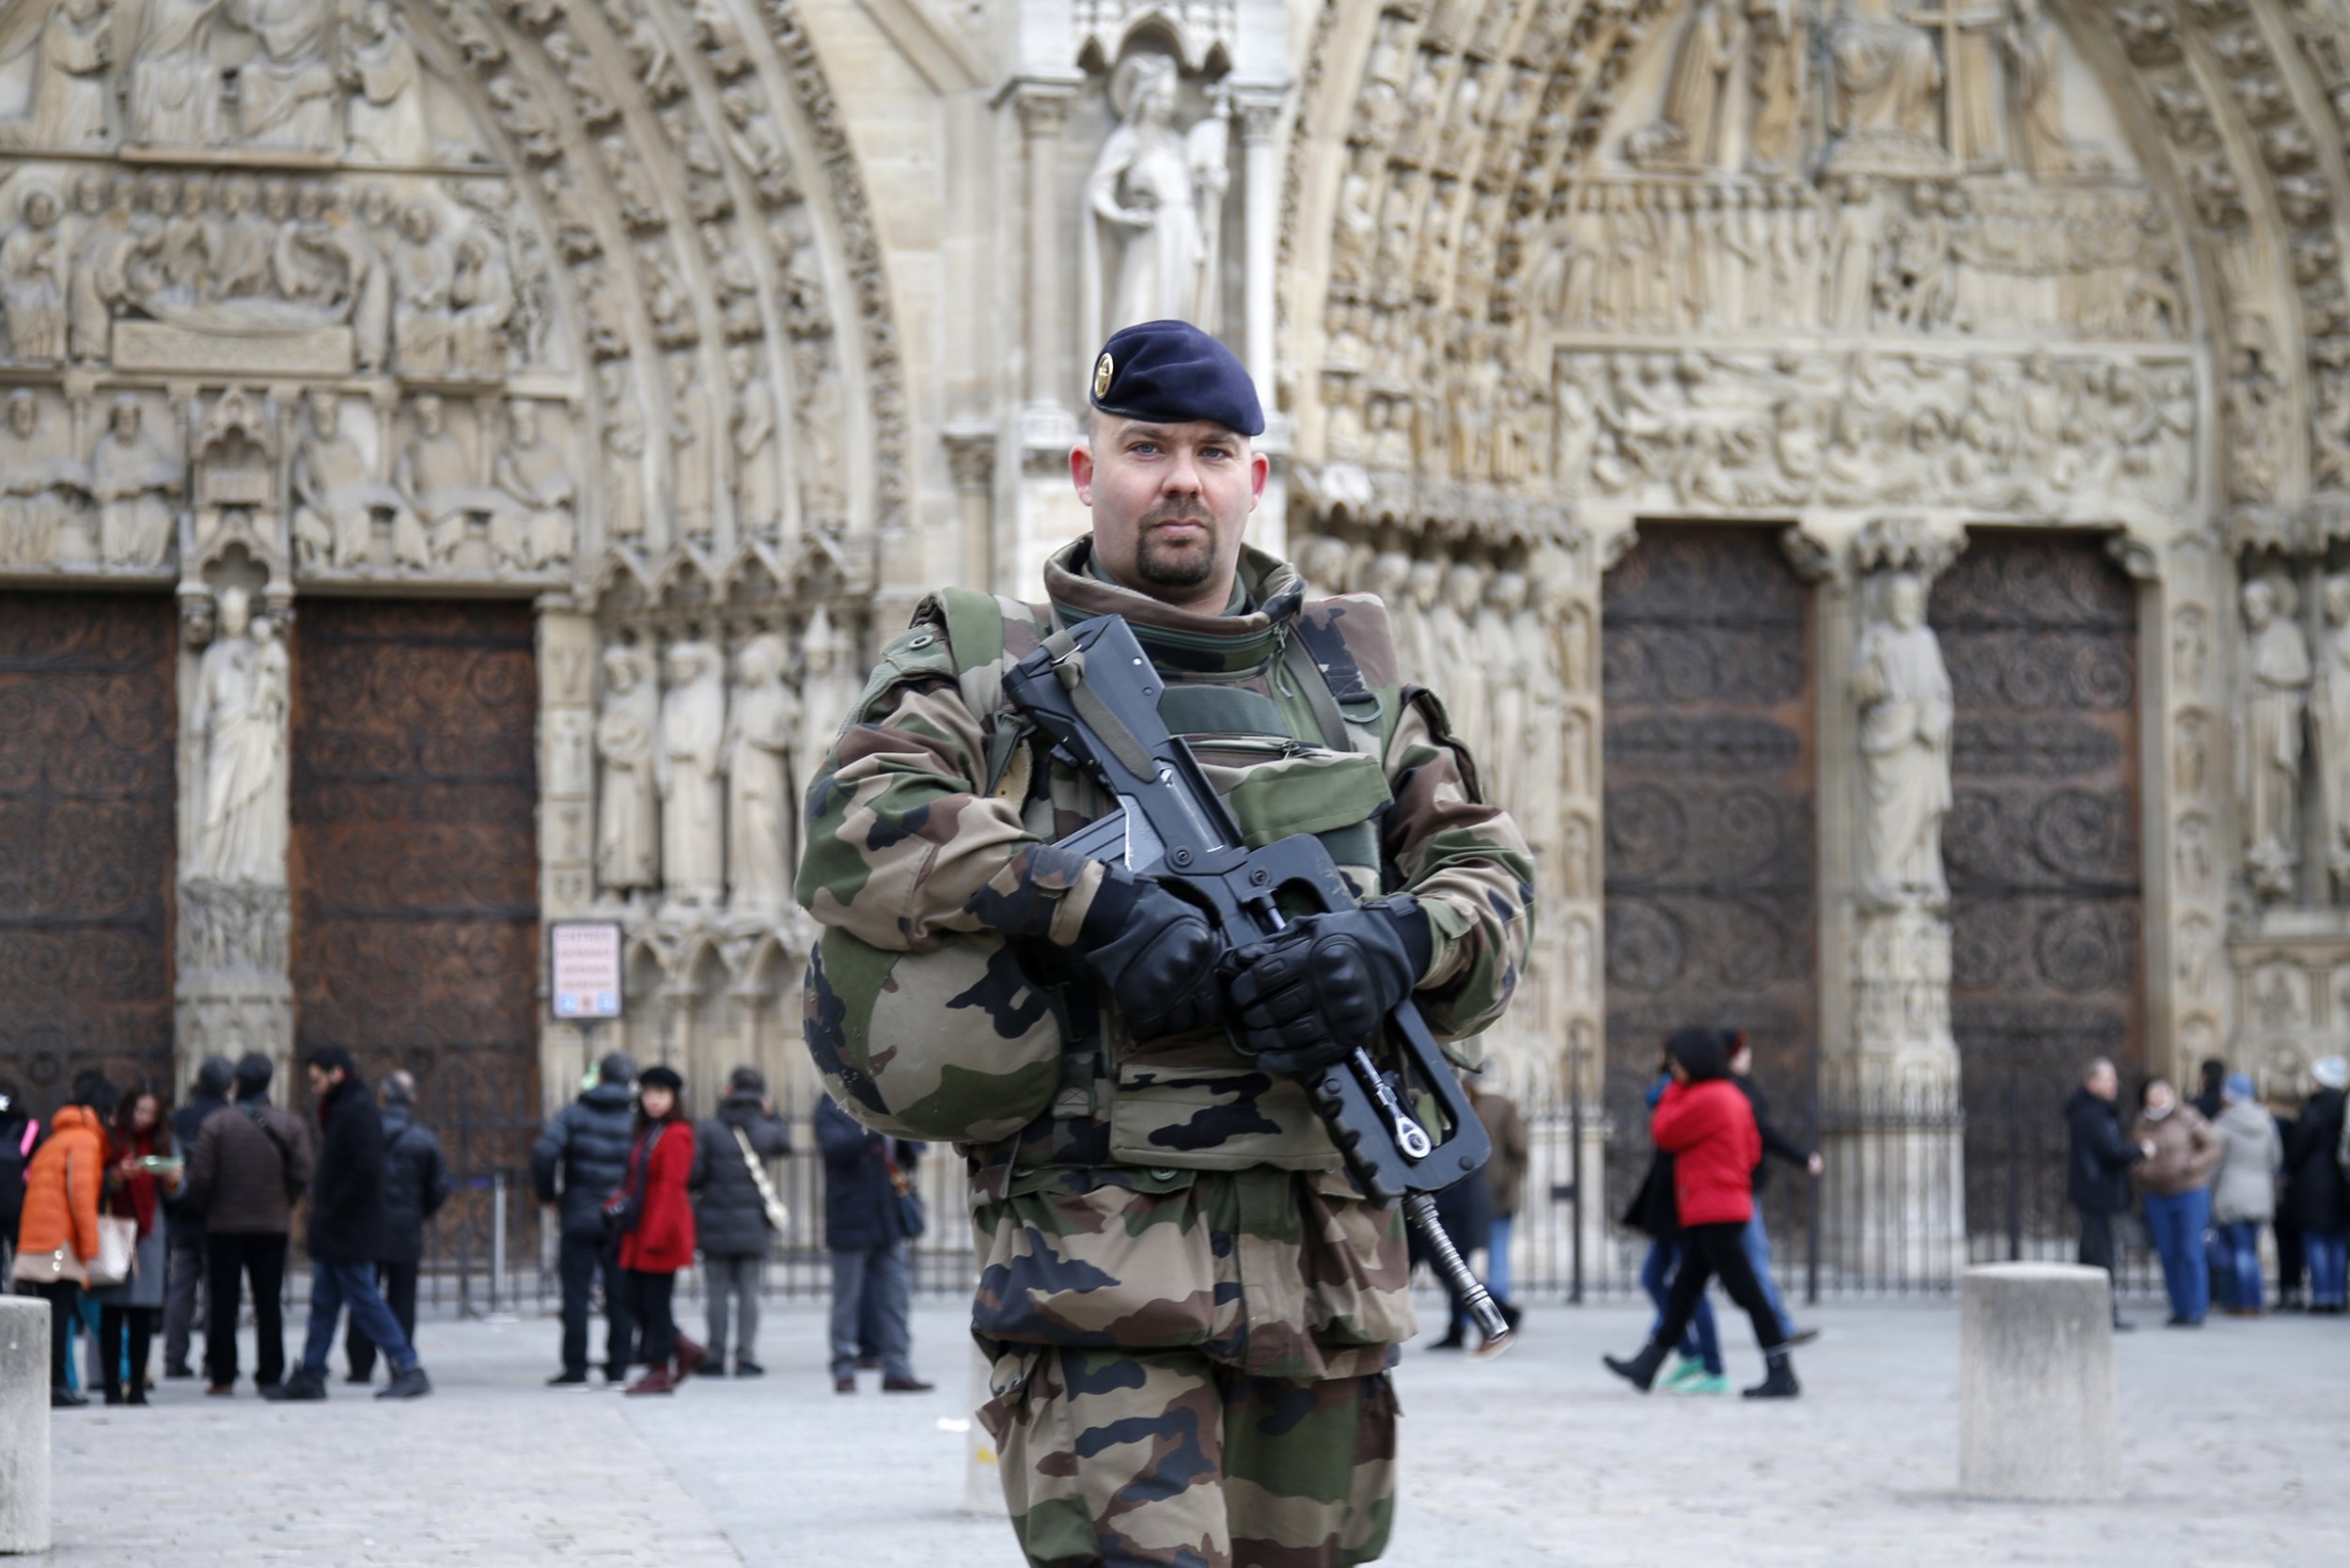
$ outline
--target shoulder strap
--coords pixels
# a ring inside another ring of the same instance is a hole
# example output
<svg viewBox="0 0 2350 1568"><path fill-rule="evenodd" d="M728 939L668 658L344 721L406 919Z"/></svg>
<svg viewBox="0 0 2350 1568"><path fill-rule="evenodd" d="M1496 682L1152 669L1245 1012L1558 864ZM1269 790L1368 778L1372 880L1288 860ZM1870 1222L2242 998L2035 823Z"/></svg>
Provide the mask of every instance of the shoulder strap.
<svg viewBox="0 0 2350 1568"><path fill-rule="evenodd" d="M1324 745L1334 751L1351 750L1349 735L1321 662L1310 646L1305 625L1300 622L1297 635L1283 639L1282 658L1291 677L1308 701Z"/></svg>
<svg viewBox="0 0 2350 1568"><path fill-rule="evenodd" d="M1001 691L1010 628L1019 627L1040 643L1053 632L1051 612L1012 598L964 588L945 588L932 597L944 619L948 641L965 703L987 727L985 793L996 793L1020 753L1020 743L1029 729L1025 719L1007 708Z"/></svg>
<svg viewBox="0 0 2350 1568"><path fill-rule="evenodd" d="M290 1173L293 1159L291 1148L266 1117L264 1106L254 1105L245 1107L248 1118L265 1136L275 1149L286 1173Z"/></svg>

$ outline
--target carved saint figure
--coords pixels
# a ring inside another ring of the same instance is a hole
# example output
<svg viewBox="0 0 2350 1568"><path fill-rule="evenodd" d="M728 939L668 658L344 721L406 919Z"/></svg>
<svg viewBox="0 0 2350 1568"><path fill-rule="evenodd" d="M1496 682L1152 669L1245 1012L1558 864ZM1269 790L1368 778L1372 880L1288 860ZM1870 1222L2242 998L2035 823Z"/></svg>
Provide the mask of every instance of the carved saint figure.
<svg viewBox="0 0 2350 1568"><path fill-rule="evenodd" d="M1457 562L1442 572L1442 596L1428 614L1438 663L1432 666L1443 670L1448 698L1459 705L1459 732L1474 756L1489 752L1488 704L1491 679L1478 630L1486 570L1474 563Z"/></svg>
<svg viewBox="0 0 2350 1568"><path fill-rule="evenodd" d="M2320 761L2321 796L2326 817L2328 869L2337 886L2350 889L2350 574L2337 573L2326 577L2321 592L2326 627L2315 680L2315 730Z"/></svg>
<svg viewBox="0 0 2350 1568"><path fill-rule="evenodd" d="M2043 15L2039 0L2014 0L2014 12L2001 39L2013 73L2013 106L2017 161L2028 173L2044 178L2072 172L2079 163L2073 145L2064 133L2061 99L2061 39L2055 25Z"/></svg>
<svg viewBox="0 0 2350 1568"><path fill-rule="evenodd" d="M725 720L725 694L719 651L709 643L690 637L672 645L667 653L667 688L662 705L654 770L662 803L662 878L667 900L681 904L709 906L720 902L725 881L721 770Z"/></svg>
<svg viewBox="0 0 2350 1568"><path fill-rule="evenodd" d="M736 478L736 516L744 533L764 538L776 534L781 519L780 476L776 450L778 429L778 414L775 395L766 377L759 373L753 350L741 344L729 349L728 358L735 391L731 431Z"/></svg>
<svg viewBox="0 0 2350 1568"><path fill-rule="evenodd" d="M69 259L59 226L59 198L48 186L36 184L25 190L19 206L20 222L0 243L0 317L5 317L9 358L19 364L62 362L68 348L67 284Z"/></svg>
<svg viewBox="0 0 2350 1568"><path fill-rule="evenodd" d="M421 541L421 528L400 492L374 478L367 457L341 422L337 395L321 389L308 393L309 430L295 448L290 467L290 487L293 503L292 528L296 541L314 561L323 556L338 568L356 568L369 563L375 513L382 510L393 515L396 540L413 541L403 554L413 555Z"/></svg>
<svg viewBox="0 0 2350 1568"><path fill-rule="evenodd" d="M136 398L122 394L112 404L107 431L99 438L93 454L91 494L99 509L102 556L108 565L147 568L162 565L170 549L177 510L173 502L184 490L184 464L164 443L144 430L143 409Z"/></svg>
<svg viewBox="0 0 2350 1568"><path fill-rule="evenodd" d="M653 888L659 883L660 798L654 774L654 751L659 722L659 695L649 655L639 649L615 645L603 654L606 691L595 732L595 745L602 761L602 782L598 816L598 873L604 889L624 893Z"/></svg>
<svg viewBox="0 0 2350 1568"><path fill-rule="evenodd" d="M803 519L807 527L837 526L846 520L848 463L842 441L845 417L839 371L828 360L821 345L811 342L796 346L793 352L798 446Z"/></svg>
<svg viewBox="0 0 2350 1568"><path fill-rule="evenodd" d="M536 572L569 560L572 553L572 514L574 488L568 461L560 447L542 433L537 405L519 398L509 406L509 437L495 457L493 484L509 498L512 517L518 520L519 563Z"/></svg>
<svg viewBox="0 0 2350 1568"><path fill-rule="evenodd" d="M0 144L81 151L102 148L108 139L109 69L114 60L112 0L58 0L39 31L38 56L33 68L34 86L27 119L0 127Z"/></svg>
<svg viewBox="0 0 2350 1568"><path fill-rule="evenodd" d="M432 148L425 119L418 58L386 0L371 0L362 18L361 36L350 44L341 81L353 94L347 110L351 151L353 157L393 164L416 164L429 158Z"/></svg>
<svg viewBox="0 0 2350 1568"><path fill-rule="evenodd" d="M1926 141L1934 137L1944 71L1929 34L1891 14L1890 0L1845 0L1828 32L1828 51L1834 77L1833 129L1845 137L1889 132Z"/></svg>
<svg viewBox="0 0 2350 1568"><path fill-rule="evenodd" d="M844 712L856 696L856 672L852 667L852 651L846 635L837 633L825 607L818 604L801 639L802 673L799 683L800 706L804 715ZM822 721L801 725L792 751L792 782L802 798L819 773L832 739Z"/></svg>
<svg viewBox="0 0 2350 1568"><path fill-rule="evenodd" d="M223 71L212 59L212 33L224 0L147 0L143 25L131 66L127 97L126 139L132 143L164 146L211 146L224 138Z"/></svg>
<svg viewBox="0 0 2350 1568"><path fill-rule="evenodd" d="M1753 118L1748 150L1751 163L1762 169L1787 166L1796 150L1805 104L1810 31L1810 9L1798 0L1747 0L1747 10L1751 38Z"/></svg>
<svg viewBox="0 0 2350 1568"><path fill-rule="evenodd" d="M88 481L86 470L41 430L40 406L33 390L19 388L8 396L4 424L0 424L0 560L46 565L55 557L60 526L80 508Z"/></svg>
<svg viewBox="0 0 2350 1568"><path fill-rule="evenodd" d="M728 782L730 907L737 911L769 913L782 910L790 902L792 825L799 815L789 776L788 758L799 728L800 705L784 679L789 649L779 635L765 633L750 639L737 654L735 688L728 713L723 755Z"/></svg>
<svg viewBox="0 0 2350 1568"><path fill-rule="evenodd" d="M500 249L488 235L477 229L467 233L457 247L450 298L452 306L448 356L454 368L466 374L495 377L507 368L507 329L516 311L516 294L510 269Z"/></svg>
<svg viewBox="0 0 2350 1568"><path fill-rule="evenodd" d="M483 508L484 497L474 483L471 459L462 441L446 427L443 403L437 396L428 394L417 398L414 410L414 430L395 467L395 483L406 505L430 530L431 557L446 563L463 541L469 514Z"/></svg>
<svg viewBox="0 0 2350 1568"><path fill-rule="evenodd" d="M1912 905L1939 910L1949 902L1941 843L1942 824L1951 804L1950 743L1954 707L1951 689L1935 634L1924 624L1925 590L1918 577L1898 572L1884 587L1884 614L1864 630L1856 660L1854 691L1859 706L1863 831L1859 880L1864 902L1879 910Z"/></svg>
<svg viewBox="0 0 2350 1568"><path fill-rule="evenodd" d="M285 876L287 792L286 779L288 682L285 651L270 621L251 622L246 590L233 586L221 590L217 603L217 635L202 656L190 729L202 743L202 782L191 864L191 876L228 884L283 886Z"/></svg>
<svg viewBox="0 0 2350 1568"><path fill-rule="evenodd" d="M1634 163L1711 167L1718 156L1718 125L1731 67L1737 56L1740 41L1737 20L1726 0L1700 0L1692 8L1669 73L1658 121L1632 134L1626 151Z"/></svg>
<svg viewBox="0 0 2350 1568"><path fill-rule="evenodd" d="M1151 320L1183 319L1214 330L1214 257L1212 240L1229 180L1222 118L1212 115L1183 133L1172 123L1178 102L1178 67L1168 55L1144 52L1121 62L1112 79L1110 98L1121 122L1107 137L1086 182L1082 280L1090 298L1084 303L1097 342L1123 325Z"/></svg>
<svg viewBox="0 0 2350 1568"><path fill-rule="evenodd" d="M2304 720L2312 674L2308 644L2281 584L2260 578L2243 588L2241 601L2247 644L2245 663L2248 682L2244 715L2239 795L2244 817L2248 864L2255 889L2265 898L2283 898L2293 891L2293 873L2298 863L2299 799Z"/></svg>
<svg viewBox="0 0 2350 1568"><path fill-rule="evenodd" d="M602 496L606 534L613 540L634 540L643 535L643 458L646 448L643 420L624 363L608 360L598 367L600 397L603 413Z"/></svg>
<svg viewBox="0 0 2350 1568"><path fill-rule="evenodd" d="M320 0L227 0L227 16L257 39L260 48L238 69L238 90L242 140L254 145L320 152L336 151L337 78L325 56L325 34L331 8Z"/></svg>
<svg viewBox="0 0 2350 1568"><path fill-rule="evenodd" d="M438 212L431 202L420 197L408 203L400 219L401 242L394 261L394 350L400 370L410 375L444 374L449 367L452 342L452 294L456 262L446 239L441 234Z"/></svg>
<svg viewBox="0 0 2350 1568"><path fill-rule="evenodd" d="M707 545L714 526L713 508L713 485L709 392L697 377L698 361L692 353L682 353L671 358L671 401L669 437L671 451L671 495L679 536Z"/></svg>

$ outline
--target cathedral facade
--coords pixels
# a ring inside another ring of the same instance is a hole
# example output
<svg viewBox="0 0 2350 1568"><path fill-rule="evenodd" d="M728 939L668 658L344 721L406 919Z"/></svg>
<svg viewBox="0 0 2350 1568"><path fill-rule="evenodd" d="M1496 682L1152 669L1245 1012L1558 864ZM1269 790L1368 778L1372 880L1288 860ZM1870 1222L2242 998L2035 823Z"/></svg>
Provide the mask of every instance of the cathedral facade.
<svg viewBox="0 0 2350 1568"><path fill-rule="evenodd" d="M1324 588L1376 591L1541 855L1543 922L1522 1004L1487 1047L1505 1079L1621 1100L1673 1022L1744 1026L1773 1073L2050 1093L2091 1054L2153 1072L2220 1054L2281 1093L2350 1032L2350 0L27 0L0 23L0 1073L45 1103L85 1064L179 1077L213 1051L342 1043L523 1129L614 1043L711 1085L738 1059L793 1074L808 920L789 898L798 797L877 647L936 583L1033 593L1042 557L1085 524L1065 478L1093 346L1124 321L1181 315L1230 341L1267 392L1276 478L1255 530ZM624 1015L588 1034L551 1013L546 929L574 918L620 923Z"/></svg>

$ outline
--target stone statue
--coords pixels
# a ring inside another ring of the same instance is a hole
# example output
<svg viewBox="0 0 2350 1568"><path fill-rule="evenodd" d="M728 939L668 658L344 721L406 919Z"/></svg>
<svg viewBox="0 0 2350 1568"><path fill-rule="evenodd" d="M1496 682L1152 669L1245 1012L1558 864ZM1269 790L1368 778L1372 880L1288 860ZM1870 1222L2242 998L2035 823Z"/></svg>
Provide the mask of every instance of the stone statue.
<svg viewBox="0 0 2350 1568"><path fill-rule="evenodd" d="M1731 71L1740 47L1739 25L1729 0L1700 0L1691 9L1668 80L1658 121L1633 133L1627 140L1626 155L1634 164L1711 168L1719 156L1719 126Z"/></svg>
<svg viewBox="0 0 2350 1568"><path fill-rule="evenodd" d="M802 673L799 683L800 712L805 715L846 713L855 698L857 676L853 666L853 652L847 635L836 632L828 612L821 603L813 612L801 639ZM819 775L833 738L823 720L802 724L793 745L791 781L802 800Z"/></svg>
<svg viewBox="0 0 2350 1568"><path fill-rule="evenodd" d="M2337 886L2350 891L2350 574L2337 573L2326 576L2320 593L2326 628L2315 679L2315 729L2320 765L2321 798L2326 816L2328 869Z"/></svg>
<svg viewBox="0 0 2350 1568"><path fill-rule="evenodd" d="M2312 674L2307 639L2294 617L2289 588L2280 582L2260 578L2246 585L2240 597L2247 641L2245 663L2248 684L2243 720L2239 800L2244 823L2248 867L2255 891L2266 899L2289 897L2299 860L2299 807L2304 718Z"/></svg>
<svg viewBox="0 0 2350 1568"><path fill-rule="evenodd" d="M1853 685L1859 707L1858 733L1863 817L1859 884L1865 904L1884 911L1914 906L1938 911L1948 905L1949 891L1942 858L1941 827L1951 803L1950 744L1954 708L1951 688L1935 634L1924 623L1925 589L1918 577L1899 572L1885 583L1883 617L1872 620L1862 635Z"/></svg>
<svg viewBox="0 0 2350 1568"><path fill-rule="evenodd" d="M251 211L256 189L250 179L232 176L220 181L217 197L217 217L211 229L209 268L202 281L201 294L209 300L266 295L274 290L273 252L277 236L275 222ZM282 210L289 199L283 181L271 181L272 194Z"/></svg>
<svg viewBox="0 0 2350 1568"><path fill-rule="evenodd" d="M660 797L655 777L654 752L660 700L649 655L639 649L615 645L603 654L606 690L595 732L595 745L603 762L597 845L599 881L606 890L627 894L659 886Z"/></svg>
<svg viewBox="0 0 2350 1568"><path fill-rule="evenodd" d="M1512 569L1495 572L1485 586L1485 601L1476 629L1488 692L1484 729L1487 749L1475 755L1487 775L1488 797L1514 812L1522 808L1535 789L1555 792L1556 781L1539 782L1527 773L1530 664L1535 650L1519 639L1529 586L1525 573Z"/></svg>
<svg viewBox="0 0 2350 1568"><path fill-rule="evenodd" d="M393 342L398 367L403 373L423 376L444 375L450 368L452 344L452 295L456 262L447 240L441 234L439 214L431 202L420 197L410 201L400 213L400 244L393 261Z"/></svg>
<svg viewBox="0 0 2350 1568"><path fill-rule="evenodd" d="M1754 106L1748 149L1749 162L1758 168L1778 169L1789 166L1798 151L1806 101L1810 13L1801 0L1747 0L1747 12L1751 40L1750 93Z"/></svg>
<svg viewBox="0 0 2350 1568"><path fill-rule="evenodd" d="M698 378L698 358L691 352L677 354L670 359L671 397L669 439L671 449L671 494L677 537L707 544L713 531L713 452L710 437L712 420L709 392Z"/></svg>
<svg viewBox="0 0 2350 1568"><path fill-rule="evenodd" d="M110 202L106 180L94 174L84 174L76 183L77 204L86 221L69 274L67 304L70 346L74 360L85 364L106 359L111 352L111 323L115 312L128 297L130 268L134 256L149 239L133 226L130 212Z"/></svg>
<svg viewBox="0 0 2350 1568"><path fill-rule="evenodd" d="M332 9L321 0L227 0L226 16L257 39L259 49L238 69L238 96L242 140L252 145L321 153L337 151L337 81L325 56L325 34Z"/></svg>
<svg viewBox="0 0 2350 1568"><path fill-rule="evenodd" d="M447 429L442 400L427 393L415 400L413 431L395 466L395 484L405 505L429 530L432 558L446 562L463 541L470 513L495 507L474 481L472 461L462 439Z"/></svg>
<svg viewBox="0 0 2350 1568"><path fill-rule="evenodd" d="M0 243L0 316L5 318L9 359L18 364L59 363L68 356L67 290L69 259L58 220L60 214L57 195L47 185L36 184L26 188L19 203L20 223Z"/></svg>
<svg viewBox="0 0 2350 1568"><path fill-rule="evenodd" d="M353 95L348 102L348 126L352 156L393 165L426 162L432 150L425 118L418 57L386 0L371 0L363 15L359 37L348 45L341 81Z"/></svg>
<svg viewBox="0 0 2350 1568"><path fill-rule="evenodd" d="M2014 0L2014 10L2001 39L2013 75L2011 99L2017 161L2029 175L2048 177L2074 172L2080 161L2064 130L2061 99L2061 39L2055 25L2042 13L2040 0Z"/></svg>
<svg viewBox="0 0 2350 1568"><path fill-rule="evenodd" d="M226 138L223 71L212 57L213 31L224 0L148 0L142 29L132 59L126 100L126 141L135 144L164 146L213 146Z"/></svg>
<svg viewBox="0 0 2350 1568"><path fill-rule="evenodd" d="M848 462L842 440L845 416L839 372L819 345L811 342L796 346L792 353L796 398L795 423L803 519L807 527L838 526L846 521L848 499Z"/></svg>
<svg viewBox="0 0 2350 1568"><path fill-rule="evenodd" d="M519 559L515 562L536 572L570 561L572 550L572 510L574 487L567 456L557 444L541 433L538 407L528 400L515 398L509 407L509 437L495 459L492 483L509 499L512 517L519 520Z"/></svg>
<svg viewBox="0 0 2350 1568"><path fill-rule="evenodd" d="M801 726L799 702L783 679L790 652L781 636L764 633L750 639L737 654L735 688L728 713L724 749L728 786L730 908L739 912L777 913L791 902L793 827L799 813L789 777L789 754Z"/></svg>
<svg viewBox="0 0 2350 1568"><path fill-rule="evenodd" d="M99 510L102 557L109 566L149 568L163 565L171 548L177 513L176 499L184 493L185 465L163 442L144 431L143 411L137 398L125 394L114 400L107 430L97 441L91 465L91 493Z"/></svg>
<svg viewBox="0 0 2350 1568"><path fill-rule="evenodd" d="M448 355L452 368L462 374L485 377L502 376L507 368L507 333L516 310L516 293L510 267L492 237L476 228L465 235L457 247L450 298L452 308Z"/></svg>
<svg viewBox="0 0 2350 1568"><path fill-rule="evenodd" d="M82 465L41 430L41 406L34 390L20 388L8 393L4 425L0 425L0 560L30 564L50 564L57 555L59 529L80 510L90 480Z"/></svg>
<svg viewBox="0 0 2350 1568"><path fill-rule="evenodd" d="M246 590L232 586L220 591L217 603L217 635L202 656L189 733L202 739L202 767L198 811L189 865L192 879L283 887L287 841L287 715L289 690L286 653L270 620L251 621Z"/></svg>
<svg viewBox="0 0 2350 1568"><path fill-rule="evenodd" d="M643 487L644 425L624 363L609 360L599 366L599 396L603 422L602 444L603 456L602 491L606 536L615 541L641 539L644 525Z"/></svg>
<svg viewBox="0 0 2350 1568"><path fill-rule="evenodd" d="M1438 662L1431 667L1442 670L1448 709L1455 717L1455 729L1474 757L1483 757L1487 750L1491 680L1478 629L1486 571L1476 563L1457 562L1444 572L1442 596L1428 616Z"/></svg>
<svg viewBox="0 0 2350 1568"><path fill-rule="evenodd" d="M721 900L725 882L721 773L726 703L720 655L712 644L691 637L673 644L667 652L667 690L663 699L654 765L662 804L662 877L666 902L683 906L715 906Z"/></svg>
<svg viewBox="0 0 2350 1568"><path fill-rule="evenodd" d="M102 149L108 143L109 69L114 61L112 0L57 0L39 33L38 56L32 69L34 85L27 119L0 127L0 145L80 151Z"/></svg>
<svg viewBox="0 0 2350 1568"><path fill-rule="evenodd" d="M375 479L366 455L341 424L338 396L331 391L317 388L308 393L309 430L295 447L289 470L294 538L314 562L322 556L341 569L367 566L371 553L373 522L378 510L392 513L397 533L419 534L419 524L400 491Z"/></svg>
<svg viewBox="0 0 2350 1568"><path fill-rule="evenodd" d="M779 467L776 447L778 431L778 413L773 389L766 377L759 373L754 350L739 343L727 352L734 394L731 430L736 481L735 502L738 524L744 534L770 538L778 531L782 513Z"/></svg>
<svg viewBox="0 0 2350 1568"><path fill-rule="evenodd" d="M1417 559L1407 574L1405 597L1398 607L1398 645L1407 657L1407 667L1435 671L1441 668L1434 621L1434 611L1442 591L1444 564L1434 559Z"/></svg>
<svg viewBox="0 0 2350 1568"><path fill-rule="evenodd" d="M1891 13L1891 0L1845 0L1828 32L1828 52L1834 81L1831 123L1837 134L1849 138L1887 133L1921 143L1934 142L1943 71L1930 35Z"/></svg>
<svg viewBox="0 0 2350 1568"><path fill-rule="evenodd" d="M1110 81L1110 101L1121 123L1108 135L1085 183L1081 276L1089 298L1082 302L1093 343L1133 321L1181 318L1213 330L1216 257L1211 236L1220 214L1229 176L1225 156L1225 120L1213 114L1183 133L1173 127L1179 90L1178 64L1168 55L1141 52L1121 62Z"/></svg>
<svg viewBox="0 0 2350 1568"><path fill-rule="evenodd" d="M354 362L362 372L380 371L390 359L393 279L378 225L368 218L369 211L388 212L389 195L381 186L370 186L361 196L358 215L338 212L312 227L281 232L281 252L286 232L301 232L307 237L310 248L338 263L351 299L349 321L353 339ZM292 295L287 285L285 262L280 261L280 289Z"/></svg>

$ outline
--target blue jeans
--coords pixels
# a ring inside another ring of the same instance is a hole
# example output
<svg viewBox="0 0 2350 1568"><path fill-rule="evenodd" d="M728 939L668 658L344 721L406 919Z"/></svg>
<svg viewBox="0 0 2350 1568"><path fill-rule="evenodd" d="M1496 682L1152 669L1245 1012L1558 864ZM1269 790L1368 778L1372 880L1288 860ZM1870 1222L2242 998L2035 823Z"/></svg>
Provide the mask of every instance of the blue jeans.
<svg viewBox="0 0 2350 1568"><path fill-rule="evenodd" d="M1497 1301L1509 1301L1511 1281L1511 1246L1512 1237L1514 1215L1500 1215L1492 1220L1489 1232L1486 1284L1490 1294Z"/></svg>
<svg viewBox="0 0 2350 1568"><path fill-rule="evenodd" d="M868 1320L868 1306L885 1378L913 1379L915 1375L910 1360L910 1270L904 1241L895 1240L870 1248L831 1249L832 1287L829 1330L832 1372L836 1378L854 1376L859 1356L860 1325Z"/></svg>
<svg viewBox="0 0 2350 1568"><path fill-rule="evenodd" d="M1671 1278L1679 1263L1680 1245L1673 1241L1654 1241L1649 1250L1640 1274L1641 1285L1658 1310L1648 1330L1652 1340L1661 1326ZM1700 1295L1689 1325L1677 1347L1680 1356L1700 1359L1709 1375L1723 1375L1724 1370L1714 1316L1708 1298Z"/></svg>
<svg viewBox="0 0 2350 1568"><path fill-rule="evenodd" d="M399 1322L378 1291L373 1263L347 1263L314 1261L307 1333L302 1365L305 1372L321 1382L325 1378L336 1328L342 1310L347 1305L353 1324L381 1350L396 1374L416 1368L419 1360Z"/></svg>
<svg viewBox="0 0 2350 1568"><path fill-rule="evenodd" d="M1741 1236L1743 1251L1780 1326L1782 1341L1793 1338L1795 1329L1772 1274L1770 1247L1761 1207L1757 1202Z"/></svg>
<svg viewBox="0 0 2350 1568"><path fill-rule="evenodd" d="M2174 1195L2147 1195L2142 1202L2152 1240L2161 1261L2167 1293L2173 1315L2189 1322L2201 1322L2209 1308L2209 1282L2203 1233L2209 1223L2209 1190L2201 1188Z"/></svg>
<svg viewBox="0 0 2350 1568"><path fill-rule="evenodd" d="M2213 1277L2222 1302L2231 1308L2261 1310L2264 1293L2259 1244L2262 1221L2244 1221L2217 1226L2209 1255L2213 1267Z"/></svg>
<svg viewBox="0 0 2350 1568"><path fill-rule="evenodd" d="M2350 1251L2350 1232L2335 1230L2326 1231L2304 1231L2303 1244L2310 1278L2310 1301L2312 1306L2341 1306L2345 1304L2346 1251Z"/></svg>

